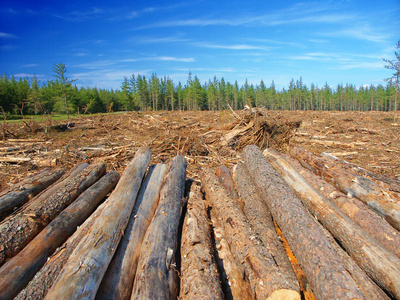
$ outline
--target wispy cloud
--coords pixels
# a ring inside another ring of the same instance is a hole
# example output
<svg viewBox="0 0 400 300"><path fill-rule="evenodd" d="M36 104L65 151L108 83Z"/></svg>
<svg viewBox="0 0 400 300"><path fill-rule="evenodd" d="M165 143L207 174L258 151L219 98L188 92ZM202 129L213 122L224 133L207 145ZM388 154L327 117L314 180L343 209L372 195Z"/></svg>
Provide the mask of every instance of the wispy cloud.
<svg viewBox="0 0 400 300"><path fill-rule="evenodd" d="M169 5L161 6L149 6L139 10L130 11L125 17L129 19L131 19L139 17L145 14L161 11L171 10L184 7L190 6L201 1L188 1L186 2L182 2Z"/></svg>
<svg viewBox="0 0 400 300"><path fill-rule="evenodd" d="M19 38L15 35L10 33L0 32L0 38L3 39L12 39Z"/></svg>
<svg viewBox="0 0 400 300"><path fill-rule="evenodd" d="M251 45L245 44L233 44L229 45L225 44L226 45L220 44L207 43L201 42L196 42L191 44L198 47L216 49L236 50L268 50L272 49L270 47L258 46Z"/></svg>
<svg viewBox="0 0 400 300"><path fill-rule="evenodd" d="M31 78L35 76L38 78L43 78L46 76L44 75L39 74L23 73L17 73L12 75L17 78Z"/></svg>
<svg viewBox="0 0 400 300"><path fill-rule="evenodd" d="M31 68L39 66L39 64L35 63L31 63L33 64L27 64L20 66L23 68Z"/></svg>
<svg viewBox="0 0 400 300"><path fill-rule="evenodd" d="M103 9L95 7L94 7L89 10L83 11L78 11L78 10L67 13L62 15L56 14L54 14L55 17L63 19L67 21L74 22L79 22L86 21L89 19L98 18L103 15L104 11Z"/></svg>
<svg viewBox="0 0 400 300"><path fill-rule="evenodd" d="M188 42L191 40L187 39L177 36L170 36L168 37L140 37L130 38L129 40L137 43L144 44L148 44L167 43Z"/></svg>
<svg viewBox="0 0 400 300"><path fill-rule="evenodd" d="M165 61L184 62L195 62L195 59L193 58L183 58L167 56L155 56L151 57L133 58L124 59L120 61L123 62L128 62L147 61Z"/></svg>

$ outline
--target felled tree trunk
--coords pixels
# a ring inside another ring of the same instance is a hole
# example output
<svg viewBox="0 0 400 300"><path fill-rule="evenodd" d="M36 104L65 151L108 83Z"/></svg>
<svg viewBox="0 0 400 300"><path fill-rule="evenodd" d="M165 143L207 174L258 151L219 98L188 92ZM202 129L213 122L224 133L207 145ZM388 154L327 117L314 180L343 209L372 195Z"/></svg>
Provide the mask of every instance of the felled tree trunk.
<svg viewBox="0 0 400 300"><path fill-rule="evenodd" d="M110 172L81 194L75 202L74 202L63 211L30 242L24 249L11 259L4 264L0 269L0 299L11 299L19 293L33 277L38 270L44 265L49 255L51 255L57 247L61 245L92 212L103 198L115 187L120 175L116 172Z"/></svg>
<svg viewBox="0 0 400 300"><path fill-rule="evenodd" d="M203 168L201 174L201 180L207 197L216 213L221 220L225 236L230 246L233 255L243 264L251 287L252 295L255 299L275 299L300 299L299 287L297 282L288 280L287 274L278 268L273 258L262 245L262 241L260 241L249 225L247 220L236 201L230 198L218 179L210 170Z"/></svg>
<svg viewBox="0 0 400 300"><path fill-rule="evenodd" d="M315 173L323 177L329 182L345 193L357 197L385 218L392 226L398 230L400 230L400 196L394 192L388 190L380 186L374 182L364 177L353 174L337 166L330 161L321 157L319 157L299 147L294 147L290 153L308 167L312 168Z"/></svg>
<svg viewBox="0 0 400 300"><path fill-rule="evenodd" d="M65 170L63 169L52 170L50 169L44 169L39 173L33 176L31 176L5 190L0 193L0 221L5 217L11 212L15 209L21 206L29 200L45 189L59 179L64 174Z"/></svg>
<svg viewBox="0 0 400 300"><path fill-rule="evenodd" d="M263 245L270 260L275 262L280 274L284 274L281 279L292 283L293 286L297 286L297 279L281 241L279 239L270 213L266 205L259 196L248 172L245 166L242 162L238 162L238 163L234 170L234 178L239 195L243 204L243 210L252 228L262 242Z"/></svg>
<svg viewBox="0 0 400 300"><path fill-rule="evenodd" d="M349 198L330 184L309 170L301 166L300 162L294 159L289 156L285 156L285 158L310 184L324 196L338 207L349 217L383 246L400 258L400 233L395 229L383 218L358 199L353 197Z"/></svg>
<svg viewBox="0 0 400 300"><path fill-rule="evenodd" d="M108 199L100 205L81 226L77 228L76 232L60 247L55 252L47 261L43 267L38 271L34 277L22 291L17 296L14 300L42 300L45 296L59 275L71 254L83 238L85 238L92 229L92 225L102 212L107 209L107 208L110 203Z"/></svg>
<svg viewBox="0 0 400 300"><path fill-rule="evenodd" d="M207 213L207 206L201 195L199 186L192 185L189 197L188 204L182 231L181 254L181 273L180 277L181 281L180 288L180 299L184 299L215 300L224 299L221 286L220 279L215 259L212 250L211 230Z"/></svg>
<svg viewBox="0 0 400 300"><path fill-rule="evenodd" d="M135 205L124 234L121 240L104 277L97 293L96 299L130 299L140 251L145 233L153 217L158 204L159 194L167 166L162 164L150 167L145 179L142 184Z"/></svg>
<svg viewBox="0 0 400 300"><path fill-rule="evenodd" d="M245 147L242 154L247 169L251 171L251 177L257 188L258 192L266 203L274 219L282 231L308 279L317 298L324 299L364 299L364 296L351 276L347 271L340 258L332 248L321 227L274 169L267 161L258 147L251 145Z"/></svg>
<svg viewBox="0 0 400 300"><path fill-rule="evenodd" d="M144 175L150 160L151 150L147 147L142 147L136 153L134 158L125 169L117 186L109 198L110 203L107 208L96 220L93 225L91 230L84 239L82 239L75 249L55 282L44 299L93 299L114 253L129 219L131 213Z"/></svg>
<svg viewBox="0 0 400 300"><path fill-rule="evenodd" d="M183 195L185 186L186 168L186 161L182 156L178 155L171 162L168 171L166 175L166 179L160 192L160 197L159 204L153 219L148 228L142 246L139 260L133 289L131 299L175 299L178 293L178 280L175 260L177 248L178 236L178 230L181 212Z"/></svg>
<svg viewBox="0 0 400 300"><path fill-rule="evenodd" d="M14 215L10 216L0 224L0 264L4 263L5 260L14 256L25 246L49 223L64 209L77 198L80 194L94 183L105 173L106 169L105 164L101 163L102 164L92 165L86 168L80 173L73 177L68 177L60 183L38 195Z"/></svg>
<svg viewBox="0 0 400 300"><path fill-rule="evenodd" d="M339 164L343 168L349 171L358 175L366 177L376 182L380 185L382 185L392 191L399 192L400 194L400 180L396 179L396 178L375 173L360 167L356 165L343 160L331 154L327 153L320 154L325 158L329 159L335 164Z"/></svg>
<svg viewBox="0 0 400 300"><path fill-rule="evenodd" d="M216 171L216 175L219 179L222 184L230 197L231 197L235 200L240 202L240 200L237 191L236 191L231 172L229 170L226 166L219 166Z"/></svg>
<svg viewBox="0 0 400 300"><path fill-rule="evenodd" d="M332 234L335 237L362 269L382 287L394 296L400 299L400 259L386 249L382 247L369 235L360 227L356 224L338 208L314 189L299 173L278 154L275 152L266 150L264 153L270 161L273 166L282 177L301 199L305 205Z"/></svg>
<svg viewBox="0 0 400 300"><path fill-rule="evenodd" d="M230 247L224 236L223 227L221 224L222 220L218 217L215 209L210 209L210 216L212 224L215 243L215 253L217 264L221 277L221 283L225 299L228 300L238 299L245 300L251 300L253 299L250 286L249 281L245 279L245 271L244 266L237 261L231 252Z"/></svg>

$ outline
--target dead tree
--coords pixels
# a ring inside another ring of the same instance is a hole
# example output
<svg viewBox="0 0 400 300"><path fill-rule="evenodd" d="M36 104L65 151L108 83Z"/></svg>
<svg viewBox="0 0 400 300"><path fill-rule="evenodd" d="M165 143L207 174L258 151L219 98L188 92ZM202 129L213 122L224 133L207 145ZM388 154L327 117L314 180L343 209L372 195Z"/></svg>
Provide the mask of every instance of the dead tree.
<svg viewBox="0 0 400 300"><path fill-rule="evenodd" d="M95 221L90 232L77 246L55 282L44 299L71 299L75 298L86 299L93 299L115 251L131 214L142 180L150 160L151 150L147 147L142 147L136 153L134 158L125 169L117 186L109 198L110 203L106 210Z"/></svg>
<svg viewBox="0 0 400 300"><path fill-rule="evenodd" d="M15 214L11 215L0 224L0 264L5 262L5 260L14 256L24 247L49 223L64 209L77 198L84 191L105 174L106 169L105 164L101 163L102 164L92 165L86 168L76 176L72 176L67 177L61 182L40 194L29 202L19 210Z"/></svg>
<svg viewBox="0 0 400 300"><path fill-rule="evenodd" d="M219 274L212 249L211 230L207 213L207 207L206 203L202 198L200 191L200 187L192 184L190 193L184 222L182 231L181 254L181 278L179 299L193 299L216 300L224 299L221 286Z"/></svg>
<svg viewBox="0 0 400 300"><path fill-rule="evenodd" d="M399 194L386 189L380 186L374 182L362 176L356 175L347 171L332 163L330 160L319 157L299 147L292 148L291 154L297 159L307 166L311 168L315 173L324 178L329 182L345 193L357 197L385 218L392 226L398 230L400 230L400 198Z"/></svg>
<svg viewBox="0 0 400 300"><path fill-rule="evenodd" d="M149 225L153 217L158 204L159 194L166 170L167 166L163 163L150 167L145 179L142 184L135 205L124 234L112 259L97 293L96 299L130 299L131 294L138 261L144 236Z"/></svg>
<svg viewBox="0 0 400 300"><path fill-rule="evenodd" d="M185 186L186 168L186 159L179 155L172 159L167 172L165 181L161 189L159 203L153 219L149 226L144 239L140 253L134 285L132 293L131 299L175 299L178 293L178 276L176 268L176 256L178 237L178 230L181 212L183 196Z"/></svg>
<svg viewBox="0 0 400 300"><path fill-rule="evenodd" d="M364 296L351 276L347 271L340 258L332 248L321 227L274 169L267 161L258 147L251 145L245 147L242 154L247 169L251 171L251 176L259 194L266 203L274 219L282 231L308 279L316 296L321 299L363 299Z"/></svg>
<svg viewBox="0 0 400 300"><path fill-rule="evenodd" d="M299 173L276 152L266 150L264 153L270 161L273 166L281 176L295 192L306 206L340 243L346 249L349 254L362 269L382 287L395 297L400 298L400 259L385 248L381 246L359 226L347 216L342 211L323 196L308 183L300 173Z"/></svg>
<svg viewBox="0 0 400 300"><path fill-rule="evenodd" d="M50 169L45 169L37 174L29 177L5 190L0 193L0 220L7 216L11 212L22 205L52 184L60 178L64 174L65 170L63 169L52 170Z"/></svg>
<svg viewBox="0 0 400 300"><path fill-rule="evenodd" d="M33 277L38 270L43 266L47 259L54 251L59 246L66 240L85 219L89 216L99 203L115 186L119 178L118 172L110 172L85 191L69 206L63 211L30 242L24 249L11 259L4 264L0 269L0 298L10 299L17 295Z"/></svg>
<svg viewBox="0 0 400 300"><path fill-rule="evenodd" d="M300 299L299 286L297 281L291 281L285 272L278 268L273 258L262 245L262 241L258 239L256 234L249 225L247 220L236 201L231 198L221 184L216 176L210 170L203 168L201 172L201 179L207 198L221 221L225 235L231 249L232 253L244 266L245 271L251 287L252 295L255 299L281 298L290 299Z"/></svg>

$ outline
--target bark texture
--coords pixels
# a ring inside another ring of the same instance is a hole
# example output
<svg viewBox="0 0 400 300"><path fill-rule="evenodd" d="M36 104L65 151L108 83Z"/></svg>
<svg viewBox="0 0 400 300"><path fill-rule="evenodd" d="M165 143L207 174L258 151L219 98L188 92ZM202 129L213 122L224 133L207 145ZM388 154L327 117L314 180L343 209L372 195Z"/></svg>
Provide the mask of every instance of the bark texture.
<svg viewBox="0 0 400 300"><path fill-rule="evenodd" d="M81 240L69 258L67 263L44 299L94 299L98 288L114 253L129 219L131 213L145 172L149 163L151 151L149 147L142 147L136 153L134 158L124 171L117 186L109 198L110 204L96 220L93 225L91 230L84 239Z"/></svg>
<svg viewBox="0 0 400 300"><path fill-rule="evenodd" d="M300 299L299 286L297 281L289 281L286 273L279 269L273 258L263 246L262 241L258 239L256 234L249 225L247 220L236 201L230 198L218 179L210 170L203 168L201 175L202 183L207 197L216 213L221 220L226 239L230 246L232 253L244 266L246 274L250 284L253 298L258 299L278 298L295 299Z"/></svg>
<svg viewBox="0 0 400 300"><path fill-rule="evenodd" d="M357 224L375 239L383 246L400 258L400 233L395 229L382 217L358 199L352 197L348 197L333 186L312 172L305 168L296 160L286 155L285 158L310 184L324 196L338 207Z"/></svg>
<svg viewBox="0 0 400 300"><path fill-rule="evenodd" d="M179 286L175 261L177 248L178 236L178 230L181 212L183 195L185 186L186 168L186 160L179 155L172 159L166 175L166 179L160 193L160 197L159 204L153 219L147 230L142 246L139 260L131 299L174 299L177 295Z"/></svg>
<svg viewBox="0 0 400 300"><path fill-rule="evenodd" d="M145 179L142 184L132 213L129 220L127 227L104 277L97 293L96 299L130 299L131 294L138 261L144 236L149 225L153 217L158 204L159 194L163 181L167 166L162 164L150 167Z"/></svg>
<svg viewBox="0 0 400 300"><path fill-rule="evenodd" d="M196 185L192 185L189 197L188 204L182 231L181 254L180 299L219 300L224 298L221 287L220 278L212 249L211 230L207 213L207 207L206 203L202 198L200 191L200 187Z"/></svg>
<svg viewBox="0 0 400 300"><path fill-rule="evenodd" d="M326 238L321 226L308 211L270 164L263 155L260 149L253 145L245 147L242 153L245 165L251 172L252 179L256 186L258 191L267 205L274 219L282 231L306 275L317 298L324 299L365 299L354 280L347 271L343 263Z"/></svg>
<svg viewBox="0 0 400 300"><path fill-rule="evenodd" d="M81 226L77 228L76 232L60 247L54 253L40 270L28 284L17 296L14 300L42 300L45 296L59 275L71 254L80 242L91 230L94 222L102 212L104 210L108 208L109 203L108 199L100 205Z"/></svg>
<svg viewBox="0 0 400 300"><path fill-rule="evenodd" d="M24 206L14 215L10 216L0 224L0 264L4 263L6 259L13 257L21 250L48 224L63 210L79 196L84 191L105 174L106 169L105 164L101 163L102 164L92 165L86 168L75 176L68 176L61 182L40 194Z"/></svg>
<svg viewBox="0 0 400 300"><path fill-rule="evenodd" d="M400 230L400 197L398 193L386 189L380 186L376 183L362 176L356 175L347 171L332 163L330 160L319 157L299 147L292 148L291 154L303 164L307 167L311 168L314 172L324 178L346 194L354 196L358 198L384 217L395 229Z"/></svg>
<svg viewBox="0 0 400 300"><path fill-rule="evenodd" d="M59 179L64 174L65 170L63 169L52 170L50 169L44 169L39 173L35 175L29 177L5 190L0 193L0 221L9 214L15 209L21 206L42 191Z"/></svg>
<svg viewBox="0 0 400 300"><path fill-rule="evenodd" d="M75 201L63 211L30 242L24 249L11 259L4 264L0 269L0 299L11 299L19 293L33 277L38 270L44 265L49 255L51 255L57 247L61 245L93 211L99 203L115 186L119 178L118 172L110 172L81 194L76 201Z"/></svg>
<svg viewBox="0 0 400 300"><path fill-rule="evenodd" d="M323 196L315 189L289 164L280 155L273 151L266 150L264 153L270 161L273 166L282 177L295 192L309 210L340 243L363 270L383 288L395 297L400 298L400 259L386 249L382 247L369 235L364 230L348 217L337 207ZM371 297L370 293L363 295L366 297ZM358 283L361 289L360 283Z"/></svg>

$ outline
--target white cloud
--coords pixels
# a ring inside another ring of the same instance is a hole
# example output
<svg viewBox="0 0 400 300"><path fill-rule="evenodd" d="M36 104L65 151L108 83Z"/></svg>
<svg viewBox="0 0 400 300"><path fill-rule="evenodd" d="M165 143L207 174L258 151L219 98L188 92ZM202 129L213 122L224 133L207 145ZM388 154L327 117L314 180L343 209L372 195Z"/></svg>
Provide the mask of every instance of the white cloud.
<svg viewBox="0 0 400 300"><path fill-rule="evenodd" d="M244 44L240 44L226 45L209 43L199 42L195 42L197 43L192 43L192 45L205 48L219 49L236 50L268 50L272 49L270 47L256 46Z"/></svg>
<svg viewBox="0 0 400 300"><path fill-rule="evenodd" d="M12 39L17 38L17 36L13 34L10 33L0 32L0 38L7 39Z"/></svg>

